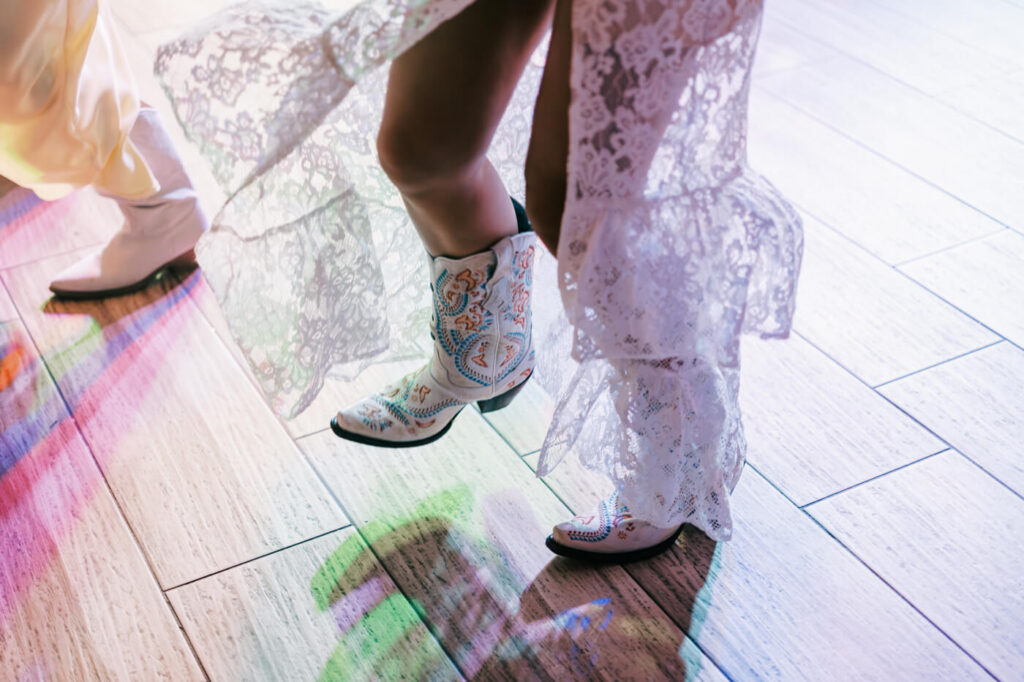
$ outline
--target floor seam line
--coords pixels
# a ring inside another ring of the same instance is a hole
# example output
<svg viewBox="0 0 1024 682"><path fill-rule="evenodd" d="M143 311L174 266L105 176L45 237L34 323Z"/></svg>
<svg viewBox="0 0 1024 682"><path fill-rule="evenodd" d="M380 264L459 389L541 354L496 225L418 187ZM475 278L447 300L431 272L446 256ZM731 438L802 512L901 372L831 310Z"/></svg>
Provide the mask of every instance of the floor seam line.
<svg viewBox="0 0 1024 682"><path fill-rule="evenodd" d="M272 556L307 543L317 540L355 525L350 521L345 524L261 554L186 581L163 589L165 594L207 579Z"/></svg>
<svg viewBox="0 0 1024 682"><path fill-rule="evenodd" d="M782 102L847 140L868 151L879 158L897 167L905 172L939 191L968 208L975 211L999 225L1019 234L1020 232L1001 219L978 207L932 180L909 168L902 163L888 156L856 137L834 126L811 112L792 102L786 97L776 93L761 83L754 85L758 90Z"/></svg>
<svg viewBox="0 0 1024 682"><path fill-rule="evenodd" d="M1018 234L1009 227L1002 227L987 233L975 236L961 242L944 247L928 253L918 255L900 262L892 264L892 268L900 269L907 265L915 263L947 252L965 246L993 237L1001 235L1007 232Z"/></svg>
<svg viewBox="0 0 1024 682"><path fill-rule="evenodd" d="M943 92L949 92L949 87L937 93L929 92L880 67L870 63L859 56L825 41L814 35L805 32L800 26L789 21L784 18L778 20L810 40L826 46L840 53L832 56L842 56L895 82L921 96L926 98L937 106L942 107L968 119L978 125L1016 144L1024 144L1024 142L1013 135L989 123L938 98ZM1017 71L1012 69L995 75L1011 75ZM929 31L944 36L944 34L933 29L925 27ZM977 83L965 83L955 87L967 87ZM986 53L993 61L1006 61L992 56ZM955 38L947 38L958 42L962 42ZM973 49L979 49L973 46L969 46Z"/></svg>
<svg viewBox="0 0 1024 682"><path fill-rule="evenodd" d="M427 620L417 609L413 607L414 600L406 591L373 546L334 490L327 482L304 449L299 447L300 452L314 472L321 484L333 499L373 557L377 564L402 595L407 606L411 609L428 633L434 639L442 653L447 657L453 667L464 681L468 679L464 671Z"/></svg>
<svg viewBox="0 0 1024 682"><path fill-rule="evenodd" d="M951 357L923 368L913 371L899 377L894 378L870 387L876 391L881 388L939 367L982 351L1007 342L1006 338L1001 338L997 340L979 347Z"/></svg>
<svg viewBox="0 0 1024 682"><path fill-rule="evenodd" d="M911 467L919 463L954 449L949 444L940 450L923 456L889 470L850 485L844 488L802 505L797 506L801 509L807 509L807 508L868 484L897 472Z"/></svg>
<svg viewBox="0 0 1024 682"><path fill-rule="evenodd" d="M54 389L64 405L65 415L71 422L101 480L120 521L128 532L136 551L143 561L153 585L163 598L185 641L198 667L208 681L209 676L190 637L181 624L176 612L163 591L152 560L141 541L139 534L128 518L126 513L97 457L94 447L82 430L63 388L56 379L50 366L11 292L5 277L0 276L0 284L18 313L18 320L31 341L41 364L47 375Z"/></svg>
<svg viewBox="0 0 1024 682"><path fill-rule="evenodd" d="M987 674L995 680L999 679L996 675L980 662L957 641L929 617L860 556L838 538L827 528L809 511L794 504L800 513L804 515L831 539L873 575L894 594ZM793 502L774 482L756 469L752 467L769 485L792 504Z"/></svg>
<svg viewBox="0 0 1024 682"><path fill-rule="evenodd" d="M634 576L625 565L619 565L625 574L650 600L665 617L671 623L680 630L684 638L690 641L715 667L723 676L731 682L734 678L729 675L712 655L702 647L700 643L692 638L689 633L672 615L648 590L644 584ZM560 494L554 490L545 478L538 477L549 491L571 514L577 513ZM523 455L518 458L522 463L535 474L535 472L525 460Z"/></svg>

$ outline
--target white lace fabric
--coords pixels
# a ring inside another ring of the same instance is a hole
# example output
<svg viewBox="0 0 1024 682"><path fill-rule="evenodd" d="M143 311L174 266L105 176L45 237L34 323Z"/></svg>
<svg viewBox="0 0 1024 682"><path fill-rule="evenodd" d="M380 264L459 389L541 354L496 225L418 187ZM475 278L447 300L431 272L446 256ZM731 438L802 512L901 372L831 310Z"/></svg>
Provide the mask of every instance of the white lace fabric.
<svg viewBox="0 0 1024 682"><path fill-rule="evenodd" d="M664 528L690 521L718 541L732 534L727 495L738 479L745 451L739 408L739 338L743 332L783 338L789 331L802 244L800 220L772 186L745 165L747 93L761 11L758 0L574 0L571 82L569 180L557 265L551 257L538 259L536 286L537 377L558 403L539 461L545 475L569 453L615 480L634 515ZM398 196L376 163L374 141L382 107L387 62L471 0L367 0L340 14L310 4L250 3L230 9L160 51L157 66L186 131L201 147L230 198L199 250L199 258L243 350L278 412L291 416L310 404L328 375L355 376L367 363L420 354L429 326L429 292L420 244ZM488 155L515 196L523 197L523 167L544 49L531 60ZM564 308L545 304L544 288L559 288Z"/></svg>

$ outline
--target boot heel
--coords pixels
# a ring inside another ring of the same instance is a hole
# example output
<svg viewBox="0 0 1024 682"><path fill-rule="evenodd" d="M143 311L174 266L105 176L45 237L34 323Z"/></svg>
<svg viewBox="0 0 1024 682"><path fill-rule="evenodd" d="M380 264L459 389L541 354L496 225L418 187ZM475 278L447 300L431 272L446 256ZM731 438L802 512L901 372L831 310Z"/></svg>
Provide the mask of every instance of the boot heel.
<svg viewBox="0 0 1024 682"><path fill-rule="evenodd" d="M519 391L521 391L531 377L527 377L522 383L504 393L489 399L483 400L477 402L479 409L482 414L492 412L508 406L515 397Z"/></svg>

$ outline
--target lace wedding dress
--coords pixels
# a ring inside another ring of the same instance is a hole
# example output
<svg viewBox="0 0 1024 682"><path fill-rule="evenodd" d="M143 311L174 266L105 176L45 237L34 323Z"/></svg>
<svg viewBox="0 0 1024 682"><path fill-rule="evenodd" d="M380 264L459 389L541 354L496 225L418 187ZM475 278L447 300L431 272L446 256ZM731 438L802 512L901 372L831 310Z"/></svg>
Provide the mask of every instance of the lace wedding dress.
<svg viewBox="0 0 1024 682"><path fill-rule="evenodd" d="M738 404L740 334L786 337L790 327L803 239L799 219L773 187L745 164L746 115L750 73L762 9L760 0L574 0L568 191L557 259L541 258L535 285L538 379L558 403L541 455L539 474L547 474L570 452L614 480L635 516L666 528L689 521L718 541L731 537L728 496L743 466L745 447ZM387 62L472 0L366 0L343 10L318 4L254 2L230 8L160 51L156 66L186 131L205 153L229 198L197 253L238 341L278 413L291 416L309 405L329 375L351 377L371 362L422 354L430 317L425 258L399 197L377 164L374 142L382 108ZM543 46L527 69L488 154L514 196L524 196L524 158L544 53Z"/></svg>

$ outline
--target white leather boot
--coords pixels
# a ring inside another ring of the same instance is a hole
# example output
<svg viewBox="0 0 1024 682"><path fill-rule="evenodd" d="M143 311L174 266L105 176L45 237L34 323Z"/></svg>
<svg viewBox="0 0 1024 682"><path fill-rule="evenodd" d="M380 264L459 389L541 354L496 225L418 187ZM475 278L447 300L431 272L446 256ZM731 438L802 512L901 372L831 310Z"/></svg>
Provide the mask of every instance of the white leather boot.
<svg viewBox="0 0 1024 682"><path fill-rule="evenodd" d="M534 370L530 297L536 241L520 205L515 205L521 232L503 239L488 250L459 259L440 257L430 259L431 287L434 305L432 317L433 356L423 368L340 412L330 421L337 436L362 443L387 447L408 447L428 444L444 435L459 412L469 403L476 401L482 413L505 407L519 391Z"/></svg>
<svg viewBox="0 0 1024 682"><path fill-rule="evenodd" d="M649 558L666 551L673 546L682 529L682 525L672 528L661 528L633 517L629 512L628 507L615 492L610 498L601 502L594 513L575 517L554 527L546 542L547 547L556 554L595 563L624 563Z"/></svg>
<svg viewBox="0 0 1024 682"><path fill-rule="evenodd" d="M50 290L60 297L81 299L125 294L141 289L153 282L161 272L170 267L195 267L193 247L209 226L209 222L199 205L197 196L182 163L155 110L143 107L129 135L144 157L160 187L156 193L143 199L129 199L107 195L116 201L126 220L121 229L106 245L60 273L51 283Z"/></svg>

